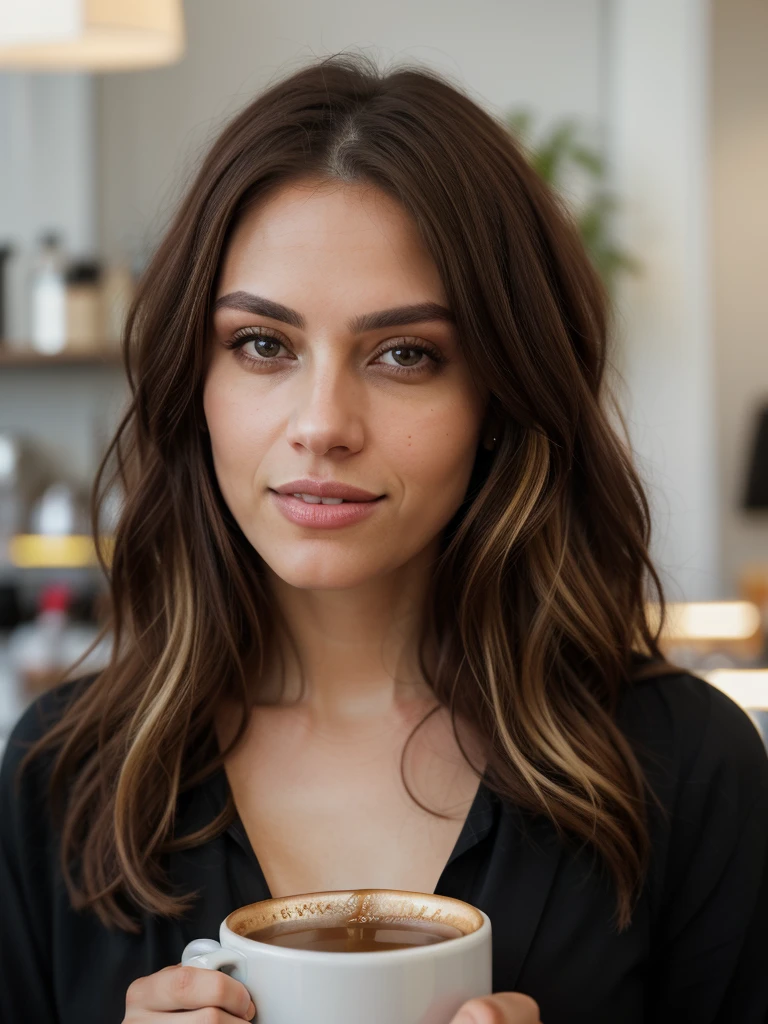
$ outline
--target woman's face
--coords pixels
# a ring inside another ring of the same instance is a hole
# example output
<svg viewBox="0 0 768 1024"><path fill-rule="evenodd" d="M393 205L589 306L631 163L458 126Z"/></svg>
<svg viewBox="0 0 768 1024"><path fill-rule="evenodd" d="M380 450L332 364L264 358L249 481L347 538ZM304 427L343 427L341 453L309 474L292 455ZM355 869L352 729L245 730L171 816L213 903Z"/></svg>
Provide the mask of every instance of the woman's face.
<svg viewBox="0 0 768 1024"><path fill-rule="evenodd" d="M351 588L406 565L438 538L464 498L475 458L487 396L477 391L462 356L455 326L436 311L448 306L438 271L405 211L375 187L306 182L288 186L248 212L237 225L224 257L215 307L210 355L203 398L216 475L224 499L246 537L268 565L285 582L300 589ZM298 524L285 516L273 491L291 481L306 477L349 484L383 497L363 520L329 529ZM432 311L391 313L383 326L370 322L373 313L434 303Z"/></svg>

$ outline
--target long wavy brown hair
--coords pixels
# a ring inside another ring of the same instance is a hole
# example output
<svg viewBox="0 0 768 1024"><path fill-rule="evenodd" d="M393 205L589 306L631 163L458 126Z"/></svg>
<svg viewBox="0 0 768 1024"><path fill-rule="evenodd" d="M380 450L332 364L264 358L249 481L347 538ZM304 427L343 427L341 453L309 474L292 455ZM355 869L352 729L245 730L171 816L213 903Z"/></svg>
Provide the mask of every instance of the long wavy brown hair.
<svg viewBox="0 0 768 1024"><path fill-rule="evenodd" d="M561 836L591 848L615 882L617 929L627 927L649 865L648 802L652 797L636 754L615 722L619 698L640 678L669 671L657 644L664 620L663 589L649 557L650 515L615 396L607 381L610 304L566 208L529 164L507 128L440 75L416 64L380 71L366 56L345 53L316 61L269 87L226 126L206 156L140 283L124 335L124 361L130 387L130 403L98 471L91 499L94 535L106 489L116 480L126 494L110 557L99 554L109 585L109 612L102 631L113 640L110 663L86 686L78 687L63 716L30 751L23 764L47 749L52 759L51 796L61 822L61 863L74 907L91 907L107 926L138 930L136 907L161 915L182 915L196 895L171 895L162 866L164 853L204 843L228 825L234 804L194 836L173 834L178 795L216 772L244 732L252 695L244 664L264 666L276 631L261 560L234 520L218 489L201 405L215 281L228 238L243 209L279 186L308 176L376 186L398 200L413 218L442 276L469 369L488 389L498 443L493 453L479 449L465 500L445 530L431 580L425 630L437 637L436 669L420 663L438 704L472 723L488 745L487 781L503 799L552 820ZM224 751L214 741L214 716L222 698L236 698L242 712L240 727ZM650 589L661 612L655 630L648 616ZM611 424L611 409L625 437Z"/></svg>

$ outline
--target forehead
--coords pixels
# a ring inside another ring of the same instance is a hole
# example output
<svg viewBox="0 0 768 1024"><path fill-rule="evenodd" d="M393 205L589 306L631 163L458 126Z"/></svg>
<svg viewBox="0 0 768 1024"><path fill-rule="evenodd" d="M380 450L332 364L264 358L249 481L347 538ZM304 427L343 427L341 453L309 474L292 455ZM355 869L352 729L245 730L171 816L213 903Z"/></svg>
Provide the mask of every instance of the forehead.
<svg viewBox="0 0 768 1024"><path fill-rule="evenodd" d="M253 205L238 220L223 258L217 295L241 289L257 292L278 300L282 297L269 292L270 287L285 294L286 288L297 303L296 292L313 286L354 297L362 290L381 301L396 297L398 302L431 300L445 302L443 285L436 266L409 214L397 201L374 185L304 181L287 185Z"/></svg>

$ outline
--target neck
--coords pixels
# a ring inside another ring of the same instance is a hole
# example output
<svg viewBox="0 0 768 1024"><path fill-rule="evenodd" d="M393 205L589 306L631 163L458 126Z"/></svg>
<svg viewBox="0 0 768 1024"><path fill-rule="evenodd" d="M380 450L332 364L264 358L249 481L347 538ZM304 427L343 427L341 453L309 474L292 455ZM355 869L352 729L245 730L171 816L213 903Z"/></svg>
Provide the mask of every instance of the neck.
<svg viewBox="0 0 768 1024"><path fill-rule="evenodd" d="M332 720L377 717L435 700L419 666L418 645L424 622L425 602L429 580L430 551L418 564L410 563L386 577L370 580L355 588L339 590L311 590L292 587L272 573L271 590L296 650L286 641L279 644L285 667L283 687L277 657L254 689L258 703L299 703L317 719ZM430 638L425 653L428 665L434 657L434 646Z"/></svg>

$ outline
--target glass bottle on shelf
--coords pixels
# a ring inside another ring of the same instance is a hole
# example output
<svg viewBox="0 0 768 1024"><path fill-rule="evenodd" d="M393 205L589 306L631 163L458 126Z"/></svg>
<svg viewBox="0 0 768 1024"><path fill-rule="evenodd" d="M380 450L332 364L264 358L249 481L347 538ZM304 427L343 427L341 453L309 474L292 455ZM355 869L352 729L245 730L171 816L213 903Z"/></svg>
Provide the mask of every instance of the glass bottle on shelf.
<svg viewBox="0 0 768 1024"><path fill-rule="evenodd" d="M59 237L55 232L49 232L41 237L36 264L32 273L30 293L31 330L30 339L32 349L42 354L52 355L62 351L66 344L66 289L63 263L64 259Z"/></svg>

